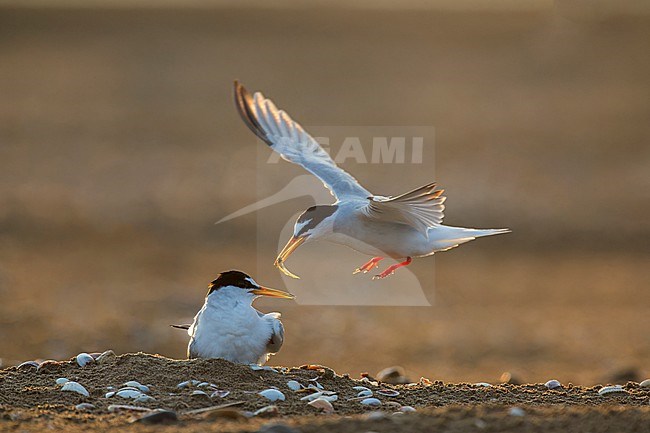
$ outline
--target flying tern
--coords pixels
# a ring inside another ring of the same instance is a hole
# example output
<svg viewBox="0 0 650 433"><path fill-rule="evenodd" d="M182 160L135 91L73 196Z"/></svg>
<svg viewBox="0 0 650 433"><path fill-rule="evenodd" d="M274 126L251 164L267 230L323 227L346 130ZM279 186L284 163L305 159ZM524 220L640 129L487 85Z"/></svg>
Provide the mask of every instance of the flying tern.
<svg viewBox="0 0 650 433"><path fill-rule="evenodd" d="M479 237L508 233L510 229L474 229L442 225L445 197L442 189L438 189L436 183L430 183L400 195L387 197L373 194L366 189L352 176L338 166L316 140L285 112L279 109L260 92L251 93L235 80L235 102L239 113L248 127L285 160L299 165L320 179L336 200L333 204L312 206L303 212L295 222L293 235L276 258L275 264L285 275L295 278L300 278L288 270L284 264L288 257L302 244L317 240L321 240L344 245L373 258L352 273L365 273L378 266L380 260L388 256L398 262L372 278L384 278L392 274L397 269L411 263L413 257L425 257L440 251L445 251Z"/></svg>
<svg viewBox="0 0 650 433"><path fill-rule="evenodd" d="M217 278L209 284L206 298L203 306L196 315L191 325L171 325L177 328L186 329L190 337L188 348L188 358L222 358L239 364L264 364L272 354L277 353L282 346L284 338L284 329L280 319L281 314L276 312L264 314L253 308L252 303L257 297L264 296L289 299L294 299L294 294L261 286L245 273L235 270L219 273Z"/></svg>

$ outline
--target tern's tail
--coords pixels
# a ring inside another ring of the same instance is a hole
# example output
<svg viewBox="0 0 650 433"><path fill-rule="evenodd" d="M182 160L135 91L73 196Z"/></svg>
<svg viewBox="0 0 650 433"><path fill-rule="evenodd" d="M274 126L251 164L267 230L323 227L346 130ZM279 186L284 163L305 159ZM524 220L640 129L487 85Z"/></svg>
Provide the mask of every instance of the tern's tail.
<svg viewBox="0 0 650 433"><path fill-rule="evenodd" d="M511 232L511 229L474 229L441 225L431 229L428 233L431 246L434 251L444 251L455 247L459 245L473 240L480 237L502 234Z"/></svg>

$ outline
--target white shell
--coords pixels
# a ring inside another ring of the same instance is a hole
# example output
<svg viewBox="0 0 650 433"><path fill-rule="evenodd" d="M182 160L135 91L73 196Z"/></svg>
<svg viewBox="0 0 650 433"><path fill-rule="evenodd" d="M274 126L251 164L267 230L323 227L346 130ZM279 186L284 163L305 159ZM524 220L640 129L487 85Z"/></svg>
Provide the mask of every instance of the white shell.
<svg viewBox="0 0 650 433"><path fill-rule="evenodd" d="M553 379L546 382L545 385L548 389L554 389L562 387L561 383L557 380Z"/></svg>
<svg viewBox="0 0 650 433"><path fill-rule="evenodd" d="M115 358L116 357L115 353L111 350L107 350L100 355L96 358L96 362L100 364L107 362Z"/></svg>
<svg viewBox="0 0 650 433"><path fill-rule="evenodd" d="M645 379L647 380L643 380L639 385L640 387L645 388L650 388L650 379Z"/></svg>
<svg viewBox="0 0 650 433"><path fill-rule="evenodd" d="M58 385L62 385L70 381L69 379L65 378L60 378L56 379L56 384Z"/></svg>
<svg viewBox="0 0 650 433"><path fill-rule="evenodd" d="M181 388L180 389L189 387L191 385L191 381L186 381L179 383L177 386L177 388Z"/></svg>
<svg viewBox="0 0 650 433"><path fill-rule="evenodd" d="M287 385L291 390L296 391L302 389L302 385L298 382L294 380L291 380L287 382Z"/></svg>
<svg viewBox="0 0 650 433"><path fill-rule="evenodd" d="M395 397L399 395L400 394L398 391L390 389L381 389L377 391L377 394L384 396L391 397Z"/></svg>
<svg viewBox="0 0 650 433"><path fill-rule="evenodd" d="M95 405L88 403L81 403L75 406L76 411L77 410L87 410L94 409L95 407Z"/></svg>
<svg viewBox="0 0 650 433"><path fill-rule="evenodd" d="M363 400L360 403L364 405L375 406L379 406L381 405L381 401L379 399L375 398L367 398Z"/></svg>
<svg viewBox="0 0 650 433"><path fill-rule="evenodd" d="M323 398L318 398L310 402L307 404L318 409L320 409L325 413L333 413L334 409L330 401L327 400Z"/></svg>
<svg viewBox="0 0 650 433"><path fill-rule="evenodd" d="M416 412L416 409L411 406L402 406L399 410L402 412Z"/></svg>
<svg viewBox="0 0 650 433"><path fill-rule="evenodd" d="M95 361L95 359L87 353L81 353L77 355L76 360L77 364L82 367L86 365Z"/></svg>
<svg viewBox="0 0 650 433"><path fill-rule="evenodd" d="M361 391L365 391L363 390L372 391L368 388L363 386L356 386L352 388L354 389L352 390Z"/></svg>
<svg viewBox="0 0 650 433"><path fill-rule="evenodd" d="M249 367L254 371L264 370L265 369L261 366L256 364L250 364Z"/></svg>
<svg viewBox="0 0 650 433"><path fill-rule="evenodd" d="M191 394L191 396L204 396L209 398L209 396L205 391L199 390L194 390Z"/></svg>
<svg viewBox="0 0 650 433"><path fill-rule="evenodd" d="M206 382L202 382L198 384L197 387L202 388L200 387L205 387L210 385L210 383Z"/></svg>
<svg viewBox="0 0 650 433"><path fill-rule="evenodd" d="M281 391L274 389L267 389L257 393L261 396L271 401L276 401L278 400L283 401L285 400L285 396Z"/></svg>
<svg viewBox="0 0 650 433"><path fill-rule="evenodd" d="M113 397L116 393L115 391L111 391L105 394L105 398L109 398Z"/></svg>
<svg viewBox="0 0 650 433"><path fill-rule="evenodd" d="M374 392L369 389L368 389L360 391L357 395L357 397L362 398L368 397L372 397Z"/></svg>
<svg viewBox="0 0 650 433"><path fill-rule="evenodd" d="M606 386L601 388L598 392L598 394L602 396L614 393L624 393L626 392L621 385L615 385L611 386Z"/></svg>
<svg viewBox="0 0 650 433"><path fill-rule="evenodd" d="M483 382L480 382L473 384L474 386L485 387L492 387L493 385L489 383Z"/></svg>
<svg viewBox="0 0 650 433"><path fill-rule="evenodd" d="M312 401L324 395L325 394L321 391L317 391L317 392L310 394L301 398L300 400L303 401Z"/></svg>
<svg viewBox="0 0 650 433"><path fill-rule="evenodd" d="M123 384L123 386L128 387L134 388L144 393L148 393L150 392L150 388L148 386L140 384L139 382L135 381L128 381Z"/></svg>
<svg viewBox="0 0 650 433"><path fill-rule="evenodd" d="M525 411L522 409L518 407L513 407L509 409L508 414L512 416L521 417L525 416Z"/></svg>
<svg viewBox="0 0 650 433"><path fill-rule="evenodd" d="M86 397L89 397L89 392L80 384L76 382L72 381L69 381L64 384L63 383L62 391L66 391L75 392L82 395Z"/></svg>
<svg viewBox="0 0 650 433"><path fill-rule="evenodd" d="M219 398L223 398L227 397L230 393L230 391L224 390L216 390L209 396L212 398L218 397Z"/></svg>
<svg viewBox="0 0 650 433"><path fill-rule="evenodd" d="M118 397L125 398L130 398L134 399L142 395L143 395L140 391L132 389L124 389L117 391L115 395Z"/></svg>

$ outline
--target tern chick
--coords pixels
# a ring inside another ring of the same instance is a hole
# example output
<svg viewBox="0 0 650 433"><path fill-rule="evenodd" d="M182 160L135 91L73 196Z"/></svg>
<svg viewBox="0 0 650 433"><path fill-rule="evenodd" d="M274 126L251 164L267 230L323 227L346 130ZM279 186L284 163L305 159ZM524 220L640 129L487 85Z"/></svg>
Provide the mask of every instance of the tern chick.
<svg viewBox="0 0 650 433"><path fill-rule="evenodd" d="M188 358L222 358L236 363L247 364L263 364L268 361L269 357L280 350L284 339L284 329L280 319L280 313L275 312L264 314L253 308L252 303L257 297L264 296L288 299L294 299L294 294L261 286L245 273L235 270L219 273L217 278L209 284L208 291L203 307L196 315L191 325L171 325L177 328L186 329L190 337L188 348Z"/></svg>
<svg viewBox="0 0 650 433"><path fill-rule="evenodd" d="M425 257L440 251L445 251L479 237L507 233L510 229L474 229L442 225L445 198L442 189L437 189L435 183L430 183L403 194L389 197L374 195L358 183L356 179L337 165L315 139L311 136L285 112L277 109L273 102L257 91L253 96L239 83L235 81L235 100L239 113L247 126L285 160L300 165L321 180L336 199L336 203L310 207L299 216L294 226L293 235L276 259L275 266L288 276L298 278L285 267L284 262L301 244L317 240L322 240L347 246L373 258L353 272L367 272L375 267L386 256L400 261L374 277L383 278L391 274L398 268L410 264L413 257Z"/></svg>

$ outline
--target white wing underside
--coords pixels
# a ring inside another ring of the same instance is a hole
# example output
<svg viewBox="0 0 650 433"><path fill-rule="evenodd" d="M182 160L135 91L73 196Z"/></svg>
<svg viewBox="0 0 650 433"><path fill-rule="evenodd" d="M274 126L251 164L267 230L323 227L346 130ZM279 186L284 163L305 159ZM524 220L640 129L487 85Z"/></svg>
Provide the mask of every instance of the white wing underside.
<svg viewBox="0 0 650 433"><path fill-rule="evenodd" d="M446 197L442 196L443 190L436 190L436 183L431 183L401 195L393 197L372 197L369 201L368 205L361 209L365 217L384 222L390 222L406 224L427 235L429 228L441 224L444 217L444 204Z"/></svg>
<svg viewBox="0 0 650 433"><path fill-rule="evenodd" d="M440 196L444 190L435 190L436 184L432 183L395 197L374 196L359 184L356 179L337 165L315 139L308 134L297 122L293 121L287 113L277 108L272 101L264 97L262 93L256 91L253 96L239 83L235 81L235 101L240 115L250 129L284 159L301 166L320 179L323 183L338 200L367 200L367 204L361 208L362 216L384 222L406 224L427 235L428 228L442 223L445 197Z"/></svg>
<svg viewBox="0 0 650 433"><path fill-rule="evenodd" d="M249 128L285 160L299 165L320 179L323 183L338 200L357 198L364 199L373 195L360 185L356 179L337 165L315 139L308 134L297 122L293 121L287 113L276 108L272 101L266 98L258 91L253 96L240 84L235 82L235 98L238 111Z"/></svg>

